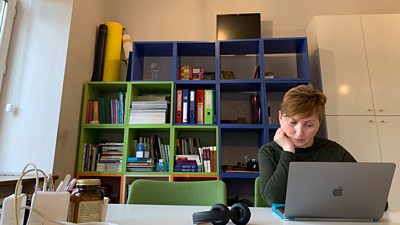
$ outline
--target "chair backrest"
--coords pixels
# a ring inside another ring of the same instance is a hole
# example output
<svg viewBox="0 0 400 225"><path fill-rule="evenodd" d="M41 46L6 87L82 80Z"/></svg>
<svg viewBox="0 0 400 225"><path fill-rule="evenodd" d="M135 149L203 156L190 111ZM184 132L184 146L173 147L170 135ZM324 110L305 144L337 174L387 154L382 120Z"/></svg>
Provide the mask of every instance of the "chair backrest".
<svg viewBox="0 0 400 225"><path fill-rule="evenodd" d="M139 179L132 182L128 196L127 204L146 204L169 205L195 205L210 206L218 203L227 204L227 197L226 186L224 182L219 180L203 181L179 182L173 182L143 179Z"/></svg>
<svg viewBox="0 0 400 225"><path fill-rule="evenodd" d="M254 187L254 194L255 192L254 201L255 201L254 206L257 207L270 207L270 206L263 198L261 194L260 181L258 176L255 180Z"/></svg>

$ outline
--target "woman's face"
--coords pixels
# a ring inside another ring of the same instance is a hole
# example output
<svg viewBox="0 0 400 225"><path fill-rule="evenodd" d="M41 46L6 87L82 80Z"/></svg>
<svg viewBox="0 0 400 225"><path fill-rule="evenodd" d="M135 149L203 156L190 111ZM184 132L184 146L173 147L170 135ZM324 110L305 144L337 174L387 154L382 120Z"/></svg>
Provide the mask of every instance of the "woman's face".
<svg viewBox="0 0 400 225"><path fill-rule="evenodd" d="M295 115L291 117L286 116L279 112L279 117L281 129L285 132L288 137L293 143L296 148L304 148L312 146L314 138L319 128L320 124L319 119L317 114L313 114L313 115L309 117L303 118L299 115Z"/></svg>

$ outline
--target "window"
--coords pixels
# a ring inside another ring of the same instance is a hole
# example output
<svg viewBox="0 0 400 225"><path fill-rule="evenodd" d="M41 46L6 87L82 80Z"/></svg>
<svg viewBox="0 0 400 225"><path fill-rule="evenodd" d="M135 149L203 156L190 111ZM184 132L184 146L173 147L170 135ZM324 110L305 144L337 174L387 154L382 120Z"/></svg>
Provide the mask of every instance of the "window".
<svg viewBox="0 0 400 225"><path fill-rule="evenodd" d="M8 50L11 34L12 27L14 19L16 12L16 1L18 0L0 0L0 90L2 89L1 88L3 77L6 71L6 63Z"/></svg>

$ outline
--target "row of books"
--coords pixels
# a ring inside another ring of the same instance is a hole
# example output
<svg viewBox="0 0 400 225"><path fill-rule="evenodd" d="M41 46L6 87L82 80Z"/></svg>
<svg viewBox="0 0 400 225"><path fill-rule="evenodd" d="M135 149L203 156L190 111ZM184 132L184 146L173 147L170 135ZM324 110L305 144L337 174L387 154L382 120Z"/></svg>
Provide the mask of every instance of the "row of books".
<svg viewBox="0 0 400 225"><path fill-rule="evenodd" d="M210 146L208 147L201 147L197 148L198 154L181 155L177 154L175 157L174 171L177 172L217 172L217 159L216 146Z"/></svg>
<svg viewBox="0 0 400 225"><path fill-rule="evenodd" d="M161 143L161 138L156 135L152 135L154 136L140 137L138 138L133 141L133 145L134 147L133 151L135 154L136 158L149 158L154 159L155 162L158 162L159 159L163 159L164 162L169 162L170 148L169 144L165 144Z"/></svg>
<svg viewBox="0 0 400 225"><path fill-rule="evenodd" d="M153 158L145 157L147 158L130 157L127 159L127 163L126 168L127 172L153 172L155 171L155 167L154 160Z"/></svg>
<svg viewBox="0 0 400 225"><path fill-rule="evenodd" d="M214 124L215 100L215 93L213 89L177 89L176 100L176 107L175 124Z"/></svg>
<svg viewBox="0 0 400 225"><path fill-rule="evenodd" d="M138 96L136 100L132 101L131 106L131 110L129 120L129 124L164 124L169 122L170 96L156 96L147 95L143 96Z"/></svg>
<svg viewBox="0 0 400 225"><path fill-rule="evenodd" d="M118 172L122 171L123 144L124 143L112 143L92 144L84 143L84 152L83 156L82 165L83 171L107 171Z"/></svg>
<svg viewBox="0 0 400 225"><path fill-rule="evenodd" d="M87 99L86 123L96 124L100 123L101 124L120 124L124 123L124 114L125 96L125 92L119 92L113 96L101 97L97 99Z"/></svg>
<svg viewBox="0 0 400 225"><path fill-rule="evenodd" d="M176 149L175 154L178 155L197 155L198 153L198 148L200 148L201 147L199 138L198 137L192 138L193 137L190 137L186 138L177 138L175 141L176 145Z"/></svg>

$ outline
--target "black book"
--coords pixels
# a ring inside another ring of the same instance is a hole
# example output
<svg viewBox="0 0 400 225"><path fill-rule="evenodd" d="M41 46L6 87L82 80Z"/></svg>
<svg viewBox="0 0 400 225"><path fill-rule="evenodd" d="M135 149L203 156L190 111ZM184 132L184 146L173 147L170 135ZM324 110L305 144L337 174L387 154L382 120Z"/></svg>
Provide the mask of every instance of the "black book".
<svg viewBox="0 0 400 225"><path fill-rule="evenodd" d="M250 98L251 104L252 118L252 122L253 124L257 124L261 123L261 113L260 100L259 95L251 95Z"/></svg>

